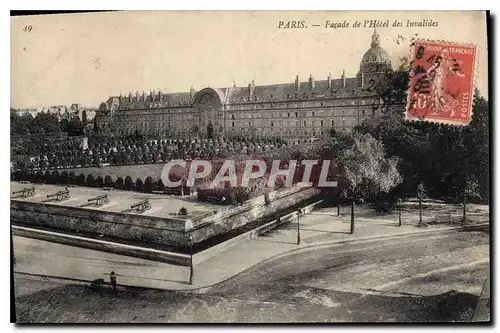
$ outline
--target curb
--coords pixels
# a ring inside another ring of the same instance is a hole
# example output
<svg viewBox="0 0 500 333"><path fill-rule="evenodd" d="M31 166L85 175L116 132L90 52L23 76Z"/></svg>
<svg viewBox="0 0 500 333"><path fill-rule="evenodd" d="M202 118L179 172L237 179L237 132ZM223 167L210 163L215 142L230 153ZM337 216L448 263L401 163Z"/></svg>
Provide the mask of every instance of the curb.
<svg viewBox="0 0 500 333"><path fill-rule="evenodd" d="M459 230L472 230L480 228L489 227L490 223L479 223L481 224L463 226L449 227L445 227L437 229L430 229L420 230L412 232L400 233L389 235L371 236L349 239L321 242L300 246L300 247L283 252L262 260L242 270L211 284L191 288L183 289L164 288L144 287L129 285L122 285L123 287L130 288L142 288L156 290L184 292L200 292L224 282L246 271L259 264L261 264L283 257L294 254L308 251L314 248L320 248L338 244L362 242L380 239L390 239L408 236L422 235L425 234L447 232ZM51 278L62 279L67 279L69 278L45 275L31 274L34 275ZM83 282L84 281L91 282L91 280L78 280ZM26 274L22 272L16 272L19 274Z"/></svg>
<svg viewBox="0 0 500 333"><path fill-rule="evenodd" d="M489 227L489 223L482 223L476 225L466 226L448 227L436 229L431 229L423 230L407 233L402 233L390 235L361 237L353 239L329 241L305 245L273 256L256 263L249 267L241 271L210 285L188 289L174 289L180 291L199 291L203 289L207 289L228 280L233 277L246 271L257 265L273 260L293 254L308 251L314 248L318 248L327 247L331 245L349 243L361 242L382 239L389 239L401 237L419 235L429 233L433 233L448 232L456 230L465 230L485 227ZM173 289L167 289L170 290L175 290Z"/></svg>
<svg viewBox="0 0 500 333"><path fill-rule="evenodd" d="M11 233L15 236L36 239L61 244L73 246L122 255L165 263L178 266L189 266L190 256L183 254L149 248L102 240L50 231L33 228L11 225Z"/></svg>

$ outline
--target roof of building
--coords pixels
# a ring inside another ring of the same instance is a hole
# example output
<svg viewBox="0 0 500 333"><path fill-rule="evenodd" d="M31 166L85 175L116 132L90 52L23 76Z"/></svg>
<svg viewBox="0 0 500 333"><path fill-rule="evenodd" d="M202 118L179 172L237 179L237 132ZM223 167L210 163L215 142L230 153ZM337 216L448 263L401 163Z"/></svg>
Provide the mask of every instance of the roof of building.
<svg viewBox="0 0 500 333"><path fill-rule="evenodd" d="M385 64L390 65L391 63L390 58L388 54L380 45L379 36L375 29L372 38L371 47L364 54L361 61L360 66L360 70L362 73L365 69L374 64Z"/></svg>
<svg viewBox="0 0 500 333"><path fill-rule="evenodd" d="M344 72L341 77L333 79L330 74L326 80L315 80L312 76L306 81L301 81L298 88L299 77L295 82L265 85L257 85L253 82L245 87L214 88L224 104L236 104L248 102L269 101L284 101L292 99L312 99L322 97L356 97L367 93L362 90L358 77L346 78ZM165 94L161 92L139 93L116 97L111 97L101 106L108 110L122 110L155 108L192 105L198 96L192 87L189 92L173 93ZM373 64L385 64L390 67L391 62L388 53L380 46L378 32L373 32L371 46L363 56L360 66L361 72Z"/></svg>

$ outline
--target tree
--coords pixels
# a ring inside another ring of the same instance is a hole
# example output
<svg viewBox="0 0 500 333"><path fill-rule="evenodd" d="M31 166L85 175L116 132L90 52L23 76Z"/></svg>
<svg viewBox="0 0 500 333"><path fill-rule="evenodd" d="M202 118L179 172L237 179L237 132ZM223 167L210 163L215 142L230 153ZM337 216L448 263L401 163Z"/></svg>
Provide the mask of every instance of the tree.
<svg viewBox="0 0 500 333"><path fill-rule="evenodd" d="M143 192L144 188L144 184L142 180L143 179L138 178L135 183L136 189L139 192Z"/></svg>
<svg viewBox="0 0 500 333"><path fill-rule="evenodd" d="M417 197L419 200L419 222L418 226L421 227L423 222L422 217L422 202L427 196L426 191L427 193L427 191L423 183L420 183L417 188Z"/></svg>
<svg viewBox="0 0 500 333"><path fill-rule="evenodd" d="M145 181L144 188L144 192L148 193L152 193L154 184L153 185L153 181L152 177L147 177Z"/></svg>
<svg viewBox="0 0 500 333"><path fill-rule="evenodd" d="M110 175L106 175L104 179L104 183L106 187L114 187L114 183L112 177Z"/></svg>
<svg viewBox="0 0 500 333"><path fill-rule="evenodd" d="M467 199L470 198L481 198L480 192L480 188L479 184L477 180L469 179L465 182L465 184L462 195L463 203L463 223L467 223Z"/></svg>
<svg viewBox="0 0 500 333"><path fill-rule="evenodd" d="M90 175L87 175L85 184L87 185L85 186L91 187L95 187L96 185L96 183L93 175L92 174L88 174Z"/></svg>
<svg viewBox="0 0 500 333"><path fill-rule="evenodd" d="M104 181L102 177L103 176L97 176L95 180L95 186L101 188L104 186Z"/></svg>
<svg viewBox="0 0 500 333"><path fill-rule="evenodd" d="M80 186L84 186L85 184L85 175L82 173L80 173L76 178L76 184Z"/></svg>
<svg viewBox="0 0 500 333"><path fill-rule="evenodd" d="M183 215L184 216L188 214L188 212L186 208L185 207L181 207L178 213L179 215Z"/></svg>
<svg viewBox="0 0 500 333"><path fill-rule="evenodd" d="M392 157L387 157L384 145L369 134L364 134L354 133L352 136L348 135L338 138L332 138L330 148L337 157L341 172L340 179L340 183L343 189L343 196L351 201L351 228L350 233L354 233L354 206L356 200L377 196L381 193L387 193L398 184L402 182L402 178L397 169L398 158Z"/></svg>
<svg viewBox="0 0 500 333"><path fill-rule="evenodd" d="M38 170L36 174L36 180L39 182L43 182L44 180L44 176L43 171L39 170Z"/></svg>
<svg viewBox="0 0 500 333"><path fill-rule="evenodd" d="M423 182L429 186L427 194L431 197L451 197L462 191L464 182L470 176L478 181L482 201L488 201L489 190L489 105L487 100L482 97L476 88L474 95L472 120L468 126L456 126L419 121L405 121L404 112L404 107L395 107L396 104L404 105L407 90L408 72L399 72L389 78L392 82L387 89L378 93L384 100L383 105L379 107L382 116L372 121L356 127L355 131L362 133L370 133L377 139L383 142L387 150L388 156L396 156L400 158L400 170L405 181L404 186L398 187L398 196L413 195L419 183Z"/></svg>
<svg viewBox="0 0 500 333"><path fill-rule="evenodd" d="M69 175L67 171L63 171L60 176L60 183L63 184L68 184L69 182Z"/></svg>
<svg viewBox="0 0 500 333"><path fill-rule="evenodd" d="M76 119L71 119L66 125L66 127L62 130L65 131L68 135L69 136L79 136L83 135L83 125L79 118L74 118Z"/></svg>
<svg viewBox="0 0 500 333"><path fill-rule="evenodd" d="M76 176L74 172L72 170L70 173L69 171L68 180L70 184L76 184Z"/></svg>
<svg viewBox="0 0 500 333"><path fill-rule="evenodd" d="M124 190L131 190L133 183L133 181L131 177L130 176L126 176L123 187Z"/></svg>
<svg viewBox="0 0 500 333"><path fill-rule="evenodd" d="M160 191L164 191L165 187L164 183L163 182L160 177L160 180L159 178L155 185L156 190Z"/></svg>
<svg viewBox="0 0 500 333"><path fill-rule="evenodd" d="M489 200L489 168L490 164L489 147L489 104L487 100L480 95L479 91L475 89L473 104L473 114L471 122L467 127L468 131L464 137L464 144L467 149L468 163L467 173L467 178L471 178L477 181L479 187L478 191L481 199L485 201Z"/></svg>
<svg viewBox="0 0 500 333"><path fill-rule="evenodd" d="M57 184L59 181L60 180L59 173L58 171L54 170L51 175L51 178L50 183L53 184Z"/></svg>
<svg viewBox="0 0 500 333"><path fill-rule="evenodd" d="M114 189L119 189L119 190L123 189L124 185L124 181L122 177L118 177L116 181L114 187L116 188Z"/></svg>

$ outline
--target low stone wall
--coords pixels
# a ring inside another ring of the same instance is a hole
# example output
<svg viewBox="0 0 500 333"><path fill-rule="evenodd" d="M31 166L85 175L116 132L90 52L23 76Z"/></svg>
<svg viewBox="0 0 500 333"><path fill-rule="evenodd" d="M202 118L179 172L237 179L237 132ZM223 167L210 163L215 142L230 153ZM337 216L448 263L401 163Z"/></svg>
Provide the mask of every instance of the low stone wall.
<svg viewBox="0 0 500 333"><path fill-rule="evenodd" d="M195 242L200 242L215 235L222 234L256 220L273 214L279 211L312 197L316 194L316 189L311 187L295 187L292 189L285 189L282 194L281 191L274 195L274 199L268 204L265 203L264 196L253 199L240 206L222 210L217 212L195 220L194 219L187 223L186 228Z"/></svg>
<svg viewBox="0 0 500 333"><path fill-rule="evenodd" d="M261 235L274 229L281 225L295 222L297 219L297 213L293 212L283 216L278 219L273 220L263 225L245 233L235 237L222 243L216 245L205 250L197 253L193 256L193 260L194 264L200 263L224 251L229 249L237 244L242 241L251 239L254 237ZM318 201L302 208L303 213L305 214L315 209L320 203L321 205L322 200Z"/></svg>
<svg viewBox="0 0 500 333"><path fill-rule="evenodd" d="M179 246L184 246L187 241L185 230L185 221L176 219L103 211L99 211L78 207L70 207L36 203L24 201L11 200L11 220L14 222L18 221L24 224L43 227L48 227L60 230L67 230L73 232L79 232L99 234L111 237L142 242L151 242Z"/></svg>
<svg viewBox="0 0 500 333"><path fill-rule="evenodd" d="M74 232L101 234L105 236L124 240L158 244L181 247L189 246L189 242L198 243L214 236L222 234L296 204L311 197L317 193L313 187L301 187L297 186L276 191L272 195L271 202L266 204L264 196L253 199L240 206L219 209L214 213L210 213L200 216L185 219L149 216L144 215L104 211L81 207L74 207L37 203L13 199L11 201L11 219L14 223L18 221L24 224Z"/></svg>
<svg viewBox="0 0 500 333"><path fill-rule="evenodd" d="M181 266L189 266L191 258L187 255L176 253L129 245L82 237L36 229L16 226L12 226L12 233L17 236L42 240L62 244L108 252L129 256L176 265Z"/></svg>

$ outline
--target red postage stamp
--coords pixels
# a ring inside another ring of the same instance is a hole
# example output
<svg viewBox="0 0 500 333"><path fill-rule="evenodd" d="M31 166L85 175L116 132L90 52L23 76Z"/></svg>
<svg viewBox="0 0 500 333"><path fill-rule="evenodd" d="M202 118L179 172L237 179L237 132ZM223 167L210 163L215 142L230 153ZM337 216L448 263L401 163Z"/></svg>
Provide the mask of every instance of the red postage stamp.
<svg viewBox="0 0 500 333"><path fill-rule="evenodd" d="M466 125L471 121L473 96L476 54L476 46L441 42L417 40L412 51L412 70L408 93L408 100L406 118L412 120L424 120L451 124Z"/></svg>

